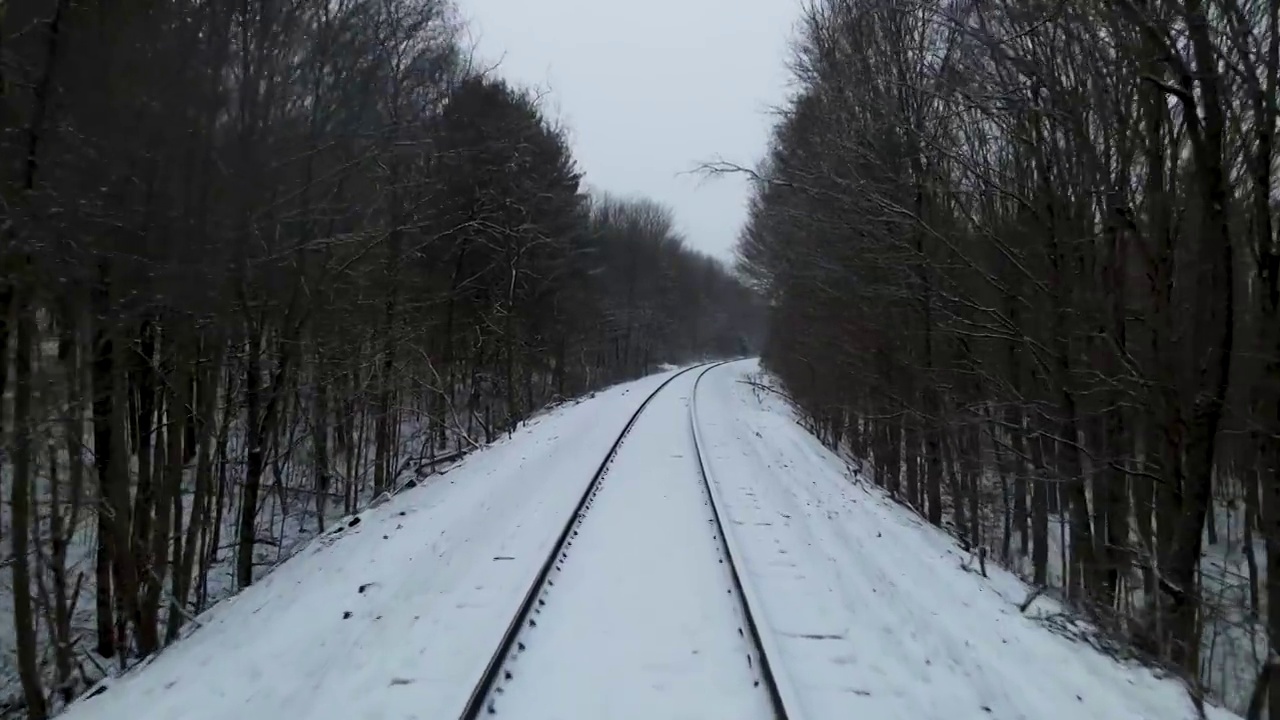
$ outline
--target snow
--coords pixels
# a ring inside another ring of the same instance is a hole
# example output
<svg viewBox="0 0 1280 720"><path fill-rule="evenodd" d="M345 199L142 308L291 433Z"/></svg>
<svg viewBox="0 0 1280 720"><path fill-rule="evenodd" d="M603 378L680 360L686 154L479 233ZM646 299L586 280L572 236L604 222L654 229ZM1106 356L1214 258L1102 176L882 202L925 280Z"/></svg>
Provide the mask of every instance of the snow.
<svg viewBox="0 0 1280 720"><path fill-rule="evenodd" d="M861 717L919 720L925 718L1014 720L1192 718L1197 715L1185 690L1175 681L1158 678L1147 668L1121 663L1047 629L1043 623L1018 611L1029 590L1016 577L989 564L989 579L961 567L966 558L947 535L929 526L873 487L857 484L843 462L797 424L783 402L771 393L757 393L745 381L759 370L752 360L708 372L699 389L699 429L738 561L760 602L752 608L778 650L771 658L783 685L791 687L799 709L789 709L792 720ZM1209 717L1218 720L1235 716L1208 706Z"/></svg>
<svg viewBox="0 0 1280 720"><path fill-rule="evenodd" d="M272 487L259 498L255 532L254 578L261 578L316 537L320 527L312 486L311 444L305 414L294 414L284 436L289 451L275 456L269 470ZM71 679L75 695L95 684L105 673L117 670L119 658L106 658L95 652L96 622L94 568L97 545L97 517L91 505L82 505L66 546L67 576L79 591L72 596L71 637L76 667ZM440 429L426 418L406 410L395 434L399 441L393 487L451 467L463 453L455 451L430 456L431 443ZM210 561L204 585L193 589L190 601L205 609L237 592L235 544L225 542L238 532L240 501L233 489L221 515L221 528L211 531L224 540ZM352 507L364 509L375 499L371 485L376 462L374 433L360 429L346 448L330 447L331 459L341 474L354 482ZM25 717L19 705L23 694L17 667L17 641L12 622L0 623L0 718ZM33 485L33 512L41 541L32 545L46 550L51 547L50 504L52 500L48 466L37 467ZM227 433L225 458L233 476L236 466L243 470L244 444L243 423L232 414L218 432ZM53 639L44 631L36 633L46 691L56 684L56 668L48 660L53 655ZM12 573L0 571L0 617L13 617ZM333 493L324 508L324 528L330 528L346 515L342 493ZM195 480L193 463L185 469L182 518L191 519ZM463 447L460 429L447 428L448 447ZM11 512L0 512L0 536L8 537ZM59 477L68 478L68 457L57 456ZM83 448L86 472L93 473L91 448ZM61 696L55 692L49 700L55 712L63 708ZM50 588L53 572L45 566L43 582ZM371 426L357 414L351 422L360 428ZM60 493L65 509L70 503L65 483ZM34 574L30 594L38 592L38 574ZM162 628L170 606L161 603ZM64 428L50 429L59 439ZM38 559L33 548L32 563L35 568ZM0 465L0 477L9 469ZM298 389L305 395L308 387Z"/></svg>
<svg viewBox="0 0 1280 720"><path fill-rule="evenodd" d="M453 470L361 514L313 542L258 583L200 616L201 629L158 655L153 662L111 682L106 691L73 704L62 717L68 720L133 720L144 707L147 720L242 720L455 717L584 487L635 408L669 373L612 388L588 400L547 413L490 449L472 455Z"/></svg>
<svg viewBox="0 0 1280 720"><path fill-rule="evenodd" d="M753 653L698 466L688 406L696 371L681 376L654 399L622 444L587 511L570 548L542 597L546 602L519 638L527 649L505 666L513 677L492 700L498 717L514 720L549 720L553 718L600 718L648 720L655 718L732 718L736 720L772 718L772 709Z"/></svg>
<svg viewBox="0 0 1280 720"><path fill-rule="evenodd" d="M729 542L791 720L900 719L995 720L1191 719L1197 716L1183 687L1144 668L1120 662L1046 628L1046 600L1019 612L1030 590L1014 576L988 564L988 579L965 567L968 559L949 538L865 483L801 427L782 400L743 381L762 381L754 360L711 369L697 388L697 433ZM192 635L67 710L67 720L277 720L388 720L456 717L593 472L634 410L671 371L551 411L449 471L358 515L311 543L251 588L204 613ZM771 715L758 663L746 664L749 644L697 467L690 408L695 373L687 373L654 400L623 443L541 607L495 703L498 718L683 718L745 720ZM1211 720L1235 718L1210 706Z"/></svg>

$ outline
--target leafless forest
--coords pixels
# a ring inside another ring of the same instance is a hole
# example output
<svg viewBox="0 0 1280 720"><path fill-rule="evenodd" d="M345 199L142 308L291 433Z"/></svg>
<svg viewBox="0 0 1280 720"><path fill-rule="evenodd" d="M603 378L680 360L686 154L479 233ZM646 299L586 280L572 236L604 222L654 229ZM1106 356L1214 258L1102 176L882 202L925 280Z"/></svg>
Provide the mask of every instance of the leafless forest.
<svg viewBox="0 0 1280 720"><path fill-rule="evenodd" d="M587 195L559 124L544 113L538 96L471 62L456 11L446 0L194 0L169 3L101 3L76 0L0 0L0 387L3 391L2 519L4 582L0 584L0 699L6 712L41 720L112 668L131 665L176 639L210 603L248 584L302 540L453 457L493 440L540 408L673 362L743 352L756 330L751 294L717 263L684 247L668 210L650 201Z"/></svg>
<svg viewBox="0 0 1280 720"><path fill-rule="evenodd" d="M825 440L869 459L875 480L934 524L950 528L972 552L1002 561L1089 614L1103 629L1242 712L1262 709L1274 634L1279 632L1280 556L1280 260L1275 189L1280 6L1277 0L812 0L795 38L793 96L778 116L768 158L754 171L724 164L711 170L752 172L757 185L749 224L739 242L741 265L769 300L772 330L764 355ZM1270 684L1270 717L1280 718L1279 682Z"/></svg>

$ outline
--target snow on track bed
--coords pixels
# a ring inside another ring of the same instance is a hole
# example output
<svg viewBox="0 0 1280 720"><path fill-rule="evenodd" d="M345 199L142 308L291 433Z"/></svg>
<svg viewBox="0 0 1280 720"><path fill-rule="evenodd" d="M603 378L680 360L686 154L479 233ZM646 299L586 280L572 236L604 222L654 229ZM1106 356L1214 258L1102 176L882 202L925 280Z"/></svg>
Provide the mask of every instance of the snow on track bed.
<svg viewBox="0 0 1280 720"><path fill-rule="evenodd" d="M673 718L746 720L776 717L755 656L699 468L688 414L697 371L681 376L655 397L624 441L595 494L562 563L552 573L519 643L491 698L494 716L506 719Z"/></svg>
<svg viewBox="0 0 1280 720"><path fill-rule="evenodd" d="M1184 689L1174 681L1160 679L1147 669L1121 663L1053 633L1017 611L1028 589L1012 575L989 565L990 580L960 569L963 556L948 536L928 526L875 489L852 483L843 463L796 423L790 410L775 396L758 397L741 380L758 369L753 360L711 369L699 388L699 423L704 453L744 581L762 602L753 609L762 631L779 650L769 655L780 684L793 689L805 720L868 718L879 720L1188 720L1197 716ZM1208 707L1210 720L1235 718L1221 709Z"/></svg>
<svg viewBox="0 0 1280 720"><path fill-rule="evenodd" d="M252 587L201 615L199 628L145 666L111 682L104 692L73 704L61 717L70 720L267 720L443 719L456 717L485 662L600 461L642 400L672 373L665 373L599 392L597 396L545 414L488 450L473 454L456 468L361 514L357 523L319 538Z"/></svg>
<svg viewBox="0 0 1280 720"><path fill-rule="evenodd" d="M560 563L565 559L592 500L598 494L603 479L621 444L638 420L639 416L658 394L672 382L685 373L708 366L690 367L670 375L647 395L622 429L582 492L574 509L542 563L533 581L527 589L516 612L509 622L481 677L474 687L461 714L462 720L473 720L485 713L494 713L494 708L490 693L505 679L510 679L510 671L504 668L524 646L517 640L524 629L535 625L533 615L540 614L546 587L555 584L550 575L560 570Z"/></svg>

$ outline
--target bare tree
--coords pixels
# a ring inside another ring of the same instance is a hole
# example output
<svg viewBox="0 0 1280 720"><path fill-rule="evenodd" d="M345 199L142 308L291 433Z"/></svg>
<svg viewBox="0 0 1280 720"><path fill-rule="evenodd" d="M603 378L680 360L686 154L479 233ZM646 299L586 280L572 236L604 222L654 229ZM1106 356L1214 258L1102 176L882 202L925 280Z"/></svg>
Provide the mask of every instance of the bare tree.
<svg viewBox="0 0 1280 720"><path fill-rule="evenodd" d="M828 442L847 443L870 458L876 480L901 498L929 519L1020 569L1037 585L1054 586L1103 625L1243 707L1252 681L1213 670L1251 659L1202 655L1223 632L1245 639L1225 652L1240 653L1263 632L1245 608L1217 600L1231 580L1201 563L1203 555L1243 545L1253 566L1255 527L1270 538L1278 419L1271 399L1278 380L1273 284L1276 244L1271 196L1279 4L1210 0L1041 3L869 0L819 0L807 6L793 70L802 89L782 114L768 158L753 174L757 191L739 245L740 268L770 302L770 333L764 356ZM1262 571L1249 572L1255 599ZM1235 537L1220 537L1221 517Z"/></svg>
<svg viewBox="0 0 1280 720"><path fill-rule="evenodd" d="M125 668L181 637L194 616L235 588L243 588L331 523L507 431L548 403L675 363L742 352L757 332L753 296L728 269L683 247L665 210L651 203L592 199L583 191L564 128L545 116L539 95L467 69L456 10L445 0L340 0L322 3L184 2L109 8L60 1L11 0L0 14L0 388L12 426L4 429L8 510L0 523L13 550L16 647L0 653L17 658L21 686L0 691L21 696L30 717L43 717L97 681L109 658Z"/></svg>

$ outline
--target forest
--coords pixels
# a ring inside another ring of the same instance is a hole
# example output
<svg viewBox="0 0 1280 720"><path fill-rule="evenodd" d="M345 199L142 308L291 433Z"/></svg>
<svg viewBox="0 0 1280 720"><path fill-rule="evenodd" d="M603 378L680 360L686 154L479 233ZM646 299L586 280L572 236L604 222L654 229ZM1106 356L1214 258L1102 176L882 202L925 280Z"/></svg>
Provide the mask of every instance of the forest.
<svg viewBox="0 0 1280 720"><path fill-rule="evenodd" d="M507 433L541 409L671 364L747 353L758 341L764 307L728 267L687 247L670 210L648 199L588 191L569 147L567 128L545 109L542 94L504 81L500 69L478 67L464 40L466 26L448 0L182 0L170 3L100 3L77 0L3 0L0 10L0 417L3 423L0 612L0 714L43 720L115 668L130 667L181 637L209 605L250 584L292 551L341 519Z"/></svg>
<svg viewBox="0 0 1280 720"><path fill-rule="evenodd" d="M1280 683L1272 680L1280 618L1280 536L1280 247L1277 243L1276 136L1280 66L1280 2L1270 0L811 0L796 31L791 68L793 93L778 113L767 157L755 168L719 162L707 171L749 174L756 190L738 248L740 267L767 302L770 330L762 356L823 441L866 460L864 474L934 525L952 531L977 562L1001 562L1083 614L1116 645L1185 679L1194 697L1216 699L1248 717L1280 717Z"/></svg>

